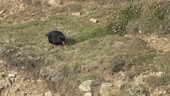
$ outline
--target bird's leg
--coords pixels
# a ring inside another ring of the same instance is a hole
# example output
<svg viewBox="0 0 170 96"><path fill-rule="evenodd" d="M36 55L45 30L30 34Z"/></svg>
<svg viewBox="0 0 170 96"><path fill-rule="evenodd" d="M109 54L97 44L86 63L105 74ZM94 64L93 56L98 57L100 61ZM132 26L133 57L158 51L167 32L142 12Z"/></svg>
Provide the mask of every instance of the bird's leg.
<svg viewBox="0 0 170 96"><path fill-rule="evenodd" d="M51 44L53 45L51 45L52 49L54 49L55 45Z"/></svg>
<svg viewBox="0 0 170 96"><path fill-rule="evenodd" d="M63 47L65 44L64 40L62 43Z"/></svg>

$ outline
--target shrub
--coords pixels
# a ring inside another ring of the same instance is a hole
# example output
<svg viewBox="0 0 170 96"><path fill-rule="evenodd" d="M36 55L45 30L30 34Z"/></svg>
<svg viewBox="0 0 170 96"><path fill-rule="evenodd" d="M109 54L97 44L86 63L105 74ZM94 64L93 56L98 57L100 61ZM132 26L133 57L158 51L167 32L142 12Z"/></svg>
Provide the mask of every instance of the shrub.
<svg viewBox="0 0 170 96"><path fill-rule="evenodd" d="M122 10L120 10L120 11L118 19L117 18L113 18L107 26L106 28L108 32L108 33L113 34L118 34L122 35L126 34L126 27L130 21L137 19L140 15L141 13L141 6L135 5L130 4L126 9Z"/></svg>

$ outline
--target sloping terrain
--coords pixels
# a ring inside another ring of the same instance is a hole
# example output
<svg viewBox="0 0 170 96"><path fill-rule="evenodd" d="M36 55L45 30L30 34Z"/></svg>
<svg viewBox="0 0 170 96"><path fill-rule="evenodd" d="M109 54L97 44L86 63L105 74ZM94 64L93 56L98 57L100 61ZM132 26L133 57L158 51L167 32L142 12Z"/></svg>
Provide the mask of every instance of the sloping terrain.
<svg viewBox="0 0 170 96"><path fill-rule="evenodd" d="M170 67L169 63L170 49L170 2L166 0L110 0L106 1L102 0L62 0L11 0L13 1L0 0L0 49L1 55L0 85L1 95L4 96L84 96L163 96L169 96L170 94L169 87L170 89ZM67 45L63 47L59 46L52 47L45 36L45 34L52 30L60 30L66 35L67 39L66 41Z"/></svg>

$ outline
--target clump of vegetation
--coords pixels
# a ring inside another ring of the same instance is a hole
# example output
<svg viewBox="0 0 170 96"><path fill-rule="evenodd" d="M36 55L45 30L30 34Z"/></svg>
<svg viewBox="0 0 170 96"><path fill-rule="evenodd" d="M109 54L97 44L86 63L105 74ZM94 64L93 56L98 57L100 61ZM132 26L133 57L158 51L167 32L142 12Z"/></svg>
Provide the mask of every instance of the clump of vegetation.
<svg viewBox="0 0 170 96"><path fill-rule="evenodd" d="M159 2L155 4L152 4L149 8L149 14L147 14L143 17L145 17L144 23L145 21L144 25L145 23L144 27L145 33L152 33L161 34L165 34L169 33L168 28L168 26L170 26L168 17L170 12L170 3L168 2Z"/></svg>
<svg viewBox="0 0 170 96"><path fill-rule="evenodd" d="M128 24L128 22L132 21L138 18L139 16L140 18L141 10L141 6L137 6L137 5L130 4L127 8L117 11L119 12L118 16L119 14L118 18L115 18L115 17L109 20L107 25L105 26L100 26L93 28L95 27L88 27L84 29L82 35L81 33L80 37L77 38L79 42L87 40L93 38L98 37L102 37L110 34L114 35L115 34L123 35L126 34L127 30L126 32L126 27Z"/></svg>
<svg viewBox="0 0 170 96"><path fill-rule="evenodd" d="M169 55L170 57L170 52L166 52L168 53L164 53L156 56L154 62L153 61L153 66L152 66L155 71L161 71L165 72L170 73L170 68L169 61L170 63Z"/></svg>
<svg viewBox="0 0 170 96"><path fill-rule="evenodd" d="M154 88L160 86L168 85L170 82L170 75L168 74L166 74L159 77L160 76L150 76L145 79L145 80L148 84L148 85L153 87Z"/></svg>
<svg viewBox="0 0 170 96"><path fill-rule="evenodd" d="M126 27L130 21L132 21L140 17L141 13L141 6L139 5L134 5L130 4L128 7L122 10L120 10L118 18L113 18L107 26L107 28L106 26L108 32L111 34L118 34L122 35L127 33L126 28Z"/></svg>
<svg viewBox="0 0 170 96"><path fill-rule="evenodd" d="M112 71L113 73L121 71L124 71L131 70L132 67L134 67L137 72L142 72L148 70L148 64L151 63L155 55L154 51L152 49L148 48L147 47L145 42L141 40L137 40L137 38L135 42L132 43L134 43L134 47L132 44L133 47L130 47L131 51L130 49L126 54L121 54L117 55L114 57L113 58L112 63L111 61ZM137 44L137 46L135 45ZM136 44L135 43L136 41Z"/></svg>

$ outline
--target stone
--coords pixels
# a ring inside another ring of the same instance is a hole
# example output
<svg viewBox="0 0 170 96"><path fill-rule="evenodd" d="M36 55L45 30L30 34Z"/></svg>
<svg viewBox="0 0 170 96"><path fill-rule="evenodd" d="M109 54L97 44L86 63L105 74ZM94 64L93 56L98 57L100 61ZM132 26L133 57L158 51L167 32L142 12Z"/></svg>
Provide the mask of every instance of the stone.
<svg viewBox="0 0 170 96"><path fill-rule="evenodd" d="M115 83L115 85L119 88L120 88L126 83L124 81L120 79L121 80L117 80Z"/></svg>
<svg viewBox="0 0 170 96"><path fill-rule="evenodd" d="M81 16L81 13L79 12L75 12L77 13L72 13L72 16Z"/></svg>
<svg viewBox="0 0 170 96"><path fill-rule="evenodd" d="M4 90L4 83L3 85L0 81L0 92L1 92L3 88Z"/></svg>
<svg viewBox="0 0 170 96"><path fill-rule="evenodd" d="M55 94L51 91L49 91L45 93L44 92L44 96L53 96Z"/></svg>
<svg viewBox="0 0 170 96"><path fill-rule="evenodd" d="M5 77L5 73L3 72L1 72L0 75L0 79L3 79Z"/></svg>
<svg viewBox="0 0 170 96"><path fill-rule="evenodd" d="M58 93L56 93L52 96L62 96Z"/></svg>
<svg viewBox="0 0 170 96"><path fill-rule="evenodd" d="M3 62L4 61L0 60L0 64L3 64Z"/></svg>
<svg viewBox="0 0 170 96"><path fill-rule="evenodd" d="M91 92L87 92L83 95L86 96L92 96L92 93Z"/></svg>
<svg viewBox="0 0 170 96"><path fill-rule="evenodd" d="M145 84L144 79L145 76L143 74L139 74L141 75L134 77L134 82L133 82L135 86L142 85L140 84Z"/></svg>
<svg viewBox="0 0 170 96"><path fill-rule="evenodd" d="M88 20L94 23L98 23L98 20L93 18L91 18Z"/></svg>
<svg viewBox="0 0 170 96"><path fill-rule="evenodd" d="M24 4L20 4L18 9L18 13L25 10L27 6Z"/></svg>
<svg viewBox="0 0 170 96"><path fill-rule="evenodd" d="M89 80L82 82L79 86L79 90L84 91L91 91L91 85L93 81L94 80Z"/></svg>
<svg viewBox="0 0 170 96"><path fill-rule="evenodd" d="M27 93L23 92L22 93L21 91L20 96L27 96ZM44 95L39 95L42 96Z"/></svg>
<svg viewBox="0 0 170 96"><path fill-rule="evenodd" d="M100 94L103 96L103 94L105 94L112 91L113 89L113 85L110 83L103 83L101 86L100 90Z"/></svg>
<svg viewBox="0 0 170 96"><path fill-rule="evenodd" d="M15 78L16 76L16 74L11 74L13 73L7 75L9 76L7 77L11 78Z"/></svg>
<svg viewBox="0 0 170 96"><path fill-rule="evenodd" d="M140 29L139 32L141 35L143 33Z"/></svg>
<svg viewBox="0 0 170 96"><path fill-rule="evenodd" d="M5 10L1 10L0 12L0 16L2 16L4 14Z"/></svg>
<svg viewBox="0 0 170 96"><path fill-rule="evenodd" d="M59 6L64 2L61 0L48 0L48 4L54 7Z"/></svg>

